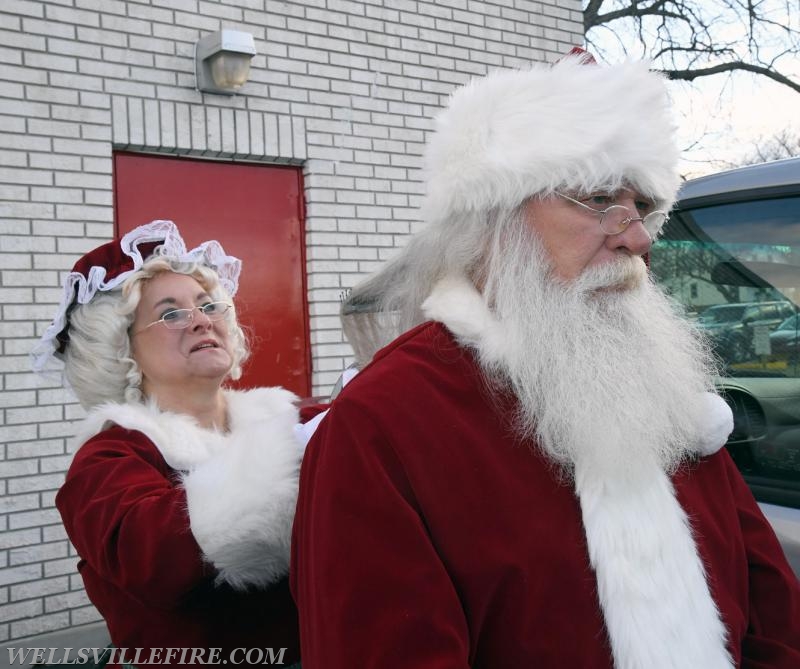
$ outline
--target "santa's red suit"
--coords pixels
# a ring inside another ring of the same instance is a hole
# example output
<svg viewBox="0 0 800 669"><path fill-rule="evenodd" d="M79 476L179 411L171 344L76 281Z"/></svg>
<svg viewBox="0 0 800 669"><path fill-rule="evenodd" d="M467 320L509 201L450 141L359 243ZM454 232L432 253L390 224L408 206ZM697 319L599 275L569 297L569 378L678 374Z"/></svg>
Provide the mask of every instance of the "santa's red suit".
<svg viewBox="0 0 800 669"><path fill-rule="evenodd" d="M141 665L154 648L219 648L220 665L235 648L286 650L282 658L288 666L298 658L297 614L286 581L291 528L302 448L293 434L298 418L294 394L275 387L242 392L226 391L230 430L225 434L203 429L189 416L158 411L153 405L105 404L92 410L79 431L77 452L55 501L69 536L81 559L78 565L88 596L106 620L113 644L129 649L125 659L131 660L139 647ZM233 657L242 662L244 651Z"/></svg>
<svg viewBox="0 0 800 669"><path fill-rule="evenodd" d="M682 639L664 640L669 654L648 667L631 665L625 658L647 656L644 639L632 631L625 639L626 621L615 621L616 646L625 656L614 657L601 599L617 595L599 592L597 571L591 567L581 506L573 487L532 444L518 440L511 429L515 401L488 388L470 350L459 345L443 325L429 322L402 336L387 348L343 390L309 446L302 469L292 557L292 587L300 610L303 669L520 669L607 669L613 666L640 669L662 666L703 669L684 660L699 654L682 646ZM677 499L691 524L691 558L700 557L711 596L727 633L727 642L702 628L715 622L699 609L676 610L660 601L647 612L646 628L672 630L675 617L685 617L723 658L726 646L736 667L800 668L800 588L772 531L724 448L713 455L685 463L664 487L671 500ZM630 590L671 589L658 567L663 556L626 565L624 551L598 557L603 566L624 574ZM668 525L662 516L637 520L657 528ZM628 512L645 514L634 499L629 499ZM598 510L613 525L613 511ZM614 602L624 617L626 602Z"/></svg>

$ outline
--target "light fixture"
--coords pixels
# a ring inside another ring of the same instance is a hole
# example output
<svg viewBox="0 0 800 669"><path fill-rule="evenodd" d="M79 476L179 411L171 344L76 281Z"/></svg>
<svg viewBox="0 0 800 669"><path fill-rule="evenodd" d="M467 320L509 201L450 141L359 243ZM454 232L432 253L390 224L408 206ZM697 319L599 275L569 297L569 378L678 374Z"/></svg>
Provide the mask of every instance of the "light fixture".
<svg viewBox="0 0 800 669"><path fill-rule="evenodd" d="M253 36L249 33L232 30L223 30L203 36L195 45L196 86L198 90L208 92L227 95L234 95L247 80L250 68L250 60L256 53Z"/></svg>

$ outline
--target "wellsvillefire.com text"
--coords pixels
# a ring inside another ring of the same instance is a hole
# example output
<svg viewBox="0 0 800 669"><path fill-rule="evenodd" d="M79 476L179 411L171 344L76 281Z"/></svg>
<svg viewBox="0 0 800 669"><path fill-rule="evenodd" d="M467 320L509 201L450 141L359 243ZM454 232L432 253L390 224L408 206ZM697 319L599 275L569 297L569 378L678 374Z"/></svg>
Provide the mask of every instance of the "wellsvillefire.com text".
<svg viewBox="0 0 800 669"><path fill-rule="evenodd" d="M236 648L224 657L220 648L120 648L113 647L103 648L16 648L8 647L9 665L25 665L99 664L102 660L112 664L140 666L147 665L219 665L223 664L236 665L284 665L284 655L287 648Z"/></svg>

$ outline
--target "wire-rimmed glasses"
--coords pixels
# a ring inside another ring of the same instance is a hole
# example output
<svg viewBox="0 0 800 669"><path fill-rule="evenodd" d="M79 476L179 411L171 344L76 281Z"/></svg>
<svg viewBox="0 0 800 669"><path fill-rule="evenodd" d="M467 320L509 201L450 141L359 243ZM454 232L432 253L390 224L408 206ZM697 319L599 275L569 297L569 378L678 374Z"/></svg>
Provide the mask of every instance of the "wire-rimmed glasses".
<svg viewBox="0 0 800 669"><path fill-rule="evenodd" d="M599 216L600 227L605 234L610 236L622 234L633 221L641 221L651 239L655 239L667 219L667 213L658 209L643 216L635 216L628 207L621 205L613 205L603 209L596 209L569 196L556 192L555 194Z"/></svg>
<svg viewBox="0 0 800 669"><path fill-rule="evenodd" d="M232 305L223 301L214 301L190 308L172 309L168 310L161 318L151 323L137 332L140 332L156 324L161 323L168 329L175 330L185 329L193 323L195 310L199 310L211 321L218 321L224 318Z"/></svg>

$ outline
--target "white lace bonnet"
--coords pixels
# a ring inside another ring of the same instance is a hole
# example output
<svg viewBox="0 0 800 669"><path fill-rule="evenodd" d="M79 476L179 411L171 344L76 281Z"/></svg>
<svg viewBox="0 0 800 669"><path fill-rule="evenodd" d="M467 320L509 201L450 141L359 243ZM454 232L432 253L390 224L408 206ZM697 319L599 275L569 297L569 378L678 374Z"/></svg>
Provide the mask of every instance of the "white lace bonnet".
<svg viewBox="0 0 800 669"><path fill-rule="evenodd" d="M227 255L217 240L208 241L188 251L175 223L167 220L156 220L138 227L124 235L121 239L106 243L85 254L75 265L64 281L62 298L52 322L31 353L32 367L35 372L44 372L54 358L61 358L66 344L65 334L69 326L69 312L74 304L88 304L99 291L106 292L120 288L127 277L141 268L145 260L155 252L162 256L185 262L198 262L215 270L224 289L232 296L236 293L242 264L238 258Z"/></svg>

